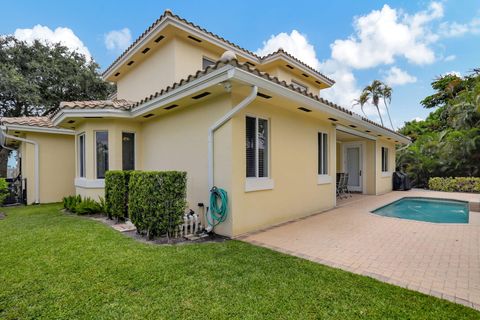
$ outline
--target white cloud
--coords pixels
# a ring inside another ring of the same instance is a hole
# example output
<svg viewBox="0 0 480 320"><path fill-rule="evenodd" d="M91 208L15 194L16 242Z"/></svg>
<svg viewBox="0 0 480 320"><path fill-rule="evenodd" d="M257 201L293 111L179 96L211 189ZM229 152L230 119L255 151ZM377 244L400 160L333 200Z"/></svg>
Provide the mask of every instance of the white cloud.
<svg viewBox="0 0 480 320"><path fill-rule="evenodd" d="M413 15L408 15L385 4L381 10L375 10L364 16L356 17L354 21L355 34L344 40L338 39L331 45L332 53L332 58L350 67L357 69L371 68L380 65L394 63L397 56L406 58L410 62L416 64L429 64L435 62L435 55L433 50L429 45L439 38L429 30L428 23L443 16L443 7L440 3L432 2L427 10L419 12Z"/></svg>
<svg viewBox="0 0 480 320"><path fill-rule="evenodd" d="M416 117L410 120L411 121L415 121L420 122L418 121L422 121L426 120L420 117Z"/></svg>
<svg viewBox="0 0 480 320"><path fill-rule="evenodd" d="M438 30L439 35L446 38L462 36L466 34L475 34L480 33L480 18L476 17L471 20L471 21L467 23L447 22L442 22L439 27L439 32Z"/></svg>
<svg viewBox="0 0 480 320"><path fill-rule="evenodd" d="M384 80L387 84L391 86L402 85L411 83L415 83L418 79L416 77L409 74L405 71L395 66L393 66L386 72Z"/></svg>
<svg viewBox="0 0 480 320"><path fill-rule="evenodd" d="M458 77L462 77L461 73L457 71L452 71L454 70L447 72L446 72L440 75L443 77L444 76L450 75L454 75Z"/></svg>
<svg viewBox="0 0 480 320"><path fill-rule="evenodd" d="M284 32L276 35L272 35L268 40L263 42L263 47L256 50L256 55L264 56L276 51L281 48L287 52L313 68L317 69L320 63L316 56L315 48L308 41L307 37L296 30L292 30L290 34Z"/></svg>
<svg viewBox="0 0 480 320"><path fill-rule="evenodd" d="M122 51L126 49L129 45L131 41L131 33L129 29L128 28L124 28L120 30L113 30L104 35L104 42L107 49L113 51Z"/></svg>
<svg viewBox="0 0 480 320"><path fill-rule="evenodd" d="M36 25L30 29L16 29L14 33L15 38L26 42L32 44L34 40L38 40L48 44L60 43L65 46L72 50L82 54L89 60L92 57L88 49L83 43L75 34L71 29L64 27L59 27L52 31L49 27L40 25Z"/></svg>
<svg viewBox="0 0 480 320"><path fill-rule="evenodd" d="M444 58L445 63L446 62L452 61L456 59L456 55L450 55Z"/></svg>

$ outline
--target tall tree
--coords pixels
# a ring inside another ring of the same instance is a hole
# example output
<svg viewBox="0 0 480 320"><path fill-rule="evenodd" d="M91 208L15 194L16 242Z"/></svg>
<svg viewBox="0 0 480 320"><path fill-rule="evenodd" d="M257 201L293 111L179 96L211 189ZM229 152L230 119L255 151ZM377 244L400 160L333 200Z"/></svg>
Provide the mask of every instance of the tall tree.
<svg viewBox="0 0 480 320"><path fill-rule="evenodd" d="M355 100L354 105L360 105L362 111L365 115L364 109L364 105L370 101L376 108L382 125L383 127L384 123L380 110L379 105L381 99L383 99L392 128L393 130L393 125L390 116L389 112L388 105L391 101L392 92L392 88L386 85L379 80L375 80L369 85L368 85L363 89L359 98Z"/></svg>
<svg viewBox="0 0 480 320"><path fill-rule="evenodd" d="M98 72L99 66L93 60L87 61L85 56L70 50L66 47L59 44L48 45L35 40L32 45L11 36L0 36L0 117L35 116L44 114L57 107L61 101L106 99L109 94L115 90L113 85L103 81ZM8 151L0 150L0 176L5 176Z"/></svg>

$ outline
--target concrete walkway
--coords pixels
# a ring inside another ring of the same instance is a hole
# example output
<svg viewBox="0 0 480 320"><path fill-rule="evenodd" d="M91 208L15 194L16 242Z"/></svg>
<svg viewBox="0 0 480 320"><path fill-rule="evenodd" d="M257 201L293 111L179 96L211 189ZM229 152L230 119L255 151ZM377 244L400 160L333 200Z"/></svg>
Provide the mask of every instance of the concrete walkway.
<svg viewBox="0 0 480 320"><path fill-rule="evenodd" d="M406 196L417 196L464 200L478 203L480 198L479 194L451 193L414 190L406 192L393 192L379 196L362 196L342 203L335 209L240 237L244 241L366 276L476 308L480 310L480 213L470 211L470 224L445 224L413 221L379 216L369 212L374 209Z"/></svg>

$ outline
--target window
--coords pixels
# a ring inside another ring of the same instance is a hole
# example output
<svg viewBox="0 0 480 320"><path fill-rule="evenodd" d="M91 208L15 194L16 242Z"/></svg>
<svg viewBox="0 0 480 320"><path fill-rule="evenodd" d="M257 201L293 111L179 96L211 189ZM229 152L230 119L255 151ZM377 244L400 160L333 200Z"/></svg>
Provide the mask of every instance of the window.
<svg viewBox="0 0 480 320"><path fill-rule="evenodd" d="M251 178L264 178L269 176L269 157L268 146L269 142L268 131L268 120L256 117L246 116L246 177Z"/></svg>
<svg viewBox="0 0 480 320"><path fill-rule="evenodd" d="M122 169L125 170L134 170L135 168L135 135L134 133L126 132L122 132Z"/></svg>
<svg viewBox="0 0 480 320"><path fill-rule="evenodd" d="M318 132L318 175L328 175L328 134L320 132Z"/></svg>
<svg viewBox="0 0 480 320"><path fill-rule="evenodd" d="M84 177L86 176L85 171L85 134L82 134L78 136L78 169L79 177Z"/></svg>
<svg viewBox="0 0 480 320"><path fill-rule="evenodd" d="M381 148L382 152L382 163L381 161L382 167L382 172L388 172L388 148L383 147Z"/></svg>
<svg viewBox="0 0 480 320"><path fill-rule="evenodd" d="M96 149L96 175L97 179L104 179L106 171L108 171L109 167L108 150L108 131L99 131L95 133Z"/></svg>
<svg viewBox="0 0 480 320"><path fill-rule="evenodd" d="M306 92L308 89L308 87L295 81L296 80L291 80L292 84L295 89L299 89Z"/></svg>
<svg viewBox="0 0 480 320"><path fill-rule="evenodd" d="M202 63L202 69L206 69L207 67L216 64L214 63L216 62L211 59L204 57L203 56Z"/></svg>

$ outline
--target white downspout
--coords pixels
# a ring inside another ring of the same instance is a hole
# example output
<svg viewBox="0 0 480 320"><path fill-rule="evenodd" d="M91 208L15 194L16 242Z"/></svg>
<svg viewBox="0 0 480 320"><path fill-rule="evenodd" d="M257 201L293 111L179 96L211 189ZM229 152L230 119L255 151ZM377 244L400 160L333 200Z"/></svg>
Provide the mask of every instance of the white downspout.
<svg viewBox="0 0 480 320"><path fill-rule="evenodd" d="M35 199L34 203L37 204L41 203L40 202L39 191L39 147L38 143L32 140L30 140L14 136L4 133L3 132L4 137L34 145L34 183L35 195ZM2 144L4 144L3 142L2 140ZM4 146L2 145L2 147L6 147Z"/></svg>
<svg viewBox="0 0 480 320"><path fill-rule="evenodd" d="M217 130L233 117L237 113L247 106L256 98L258 90L257 86L252 86L251 93L243 100L239 104L233 108L217 121L209 128L208 139L208 185L210 191L214 186L214 134L216 130Z"/></svg>

